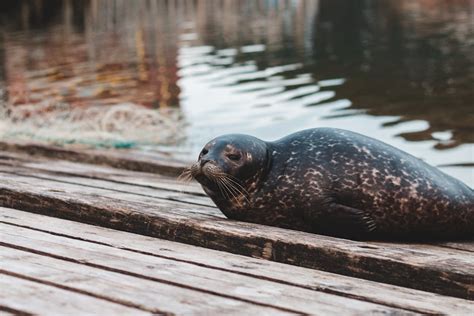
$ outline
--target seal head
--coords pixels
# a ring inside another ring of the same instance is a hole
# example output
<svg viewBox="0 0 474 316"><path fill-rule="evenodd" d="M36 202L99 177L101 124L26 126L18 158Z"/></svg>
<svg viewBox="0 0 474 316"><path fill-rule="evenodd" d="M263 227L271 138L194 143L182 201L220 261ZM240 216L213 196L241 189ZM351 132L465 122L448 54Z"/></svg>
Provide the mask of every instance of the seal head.
<svg viewBox="0 0 474 316"><path fill-rule="evenodd" d="M271 157L267 143L259 139L252 136L240 134L231 134L218 137L207 143L199 154L198 160L190 169L192 177L200 183L205 191L223 212L227 210L241 208L248 203L248 196L252 191L256 190L267 174L271 163Z"/></svg>

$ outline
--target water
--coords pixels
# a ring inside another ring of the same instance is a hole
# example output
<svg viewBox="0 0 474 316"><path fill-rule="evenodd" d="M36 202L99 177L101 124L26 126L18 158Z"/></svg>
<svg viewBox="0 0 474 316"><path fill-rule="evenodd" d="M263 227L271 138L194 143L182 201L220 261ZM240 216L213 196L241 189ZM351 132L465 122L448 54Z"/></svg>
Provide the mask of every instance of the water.
<svg viewBox="0 0 474 316"><path fill-rule="evenodd" d="M2 4L2 24L0 84L8 92L5 97L8 104L42 107L46 104L65 103L77 109L93 106L106 107L128 104L145 106L175 122L173 133L166 133L170 128L150 129L141 121L134 126L126 114L121 121L142 150L171 150L190 160L194 159L203 144L217 135L234 132L251 134L267 140L273 140L300 129L327 126L347 129L377 138L413 154L474 187L474 1L421 0L349 1L337 0L295 1L159 1L91 0L87 1L20 1Z"/></svg>

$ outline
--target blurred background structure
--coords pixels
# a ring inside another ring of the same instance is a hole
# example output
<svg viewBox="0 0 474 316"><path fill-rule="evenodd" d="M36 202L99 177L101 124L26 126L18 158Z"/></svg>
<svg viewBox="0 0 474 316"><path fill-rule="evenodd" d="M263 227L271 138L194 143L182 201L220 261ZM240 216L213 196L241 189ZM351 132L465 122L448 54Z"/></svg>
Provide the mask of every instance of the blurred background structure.
<svg viewBox="0 0 474 316"><path fill-rule="evenodd" d="M345 128L383 140L435 165L444 165L443 170L474 187L474 0L385 0L381 1L307 0L184 0L170 1L82 0L24 0L1 2L0 79L3 100L0 136L4 138L32 139L60 143L83 143L104 146L136 146L144 150L177 150L190 160L207 140L217 135L231 132L248 133L271 140L303 128L326 126Z"/></svg>

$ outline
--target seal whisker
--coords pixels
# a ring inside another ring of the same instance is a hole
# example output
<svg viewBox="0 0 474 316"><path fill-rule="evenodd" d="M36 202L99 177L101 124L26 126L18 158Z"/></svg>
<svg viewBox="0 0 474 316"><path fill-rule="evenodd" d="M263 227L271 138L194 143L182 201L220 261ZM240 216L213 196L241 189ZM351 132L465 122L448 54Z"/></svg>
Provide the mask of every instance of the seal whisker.
<svg viewBox="0 0 474 316"><path fill-rule="evenodd" d="M230 190L238 196L239 196L243 193L241 191L226 179L225 178L221 178L220 181L221 181L227 185Z"/></svg>
<svg viewBox="0 0 474 316"><path fill-rule="evenodd" d="M250 200L248 198L249 194L248 194L247 190L246 190L241 186L237 184L232 184L230 181L229 183L238 193L240 195L244 198L246 202L250 204ZM229 181L229 179L226 179L226 181Z"/></svg>
<svg viewBox="0 0 474 316"><path fill-rule="evenodd" d="M182 171L182 172L177 178L178 181L180 182L189 183L193 178L190 168L187 168Z"/></svg>
<svg viewBox="0 0 474 316"><path fill-rule="evenodd" d="M219 182L218 185L220 189L220 190L226 199L230 199L231 198L229 194L227 189Z"/></svg>
<svg viewBox="0 0 474 316"><path fill-rule="evenodd" d="M242 206L242 205L238 199L238 196L241 193L234 191L237 190L233 187L232 187L230 183L226 182L224 178L220 178L220 180L222 184L228 191L232 196L233 199L237 201L238 205L238 206ZM237 195L235 194L237 193L238 195Z"/></svg>
<svg viewBox="0 0 474 316"><path fill-rule="evenodd" d="M231 178L227 178L228 180L233 182L237 186L244 192L246 196L250 196L250 194L240 183L235 180L234 180Z"/></svg>
<svg viewBox="0 0 474 316"><path fill-rule="evenodd" d="M210 173L209 176L213 182L215 182L219 188L221 193L223 194L226 199L234 199L236 198L234 193L232 191L228 186L223 180L221 177L215 175L219 174L217 173Z"/></svg>
<svg viewBox="0 0 474 316"><path fill-rule="evenodd" d="M230 175L224 174L224 178L229 181L233 183L244 193L248 196L250 195L248 191L238 182L235 180L231 178L234 178Z"/></svg>
<svg viewBox="0 0 474 316"><path fill-rule="evenodd" d="M219 189L219 190L223 196L227 199L229 199L230 198L227 193L225 189L224 190L220 182L218 181L214 181L217 185Z"/></svg>
<svg viewBox="0 0 474 316"><path fill-rule="evenodd" d="M226 183L236 194L235 198L237 201L237 198L242 195L246 202L250 204L250 202L246 195L236 186L231 182L230 183L228 178L221 178L222 182ZM243 206L240 203L239 201L239 206Z"/></svg>
<svg viewBox="0 0 474 316"><path fill-rule="evenodd" d="M177 177L177 181L182 183L185 186L180 189L180 192L184 192L186 187L189 185L194 178L192 174L191 168L187 168L182 171L182 173Z"/></svg>

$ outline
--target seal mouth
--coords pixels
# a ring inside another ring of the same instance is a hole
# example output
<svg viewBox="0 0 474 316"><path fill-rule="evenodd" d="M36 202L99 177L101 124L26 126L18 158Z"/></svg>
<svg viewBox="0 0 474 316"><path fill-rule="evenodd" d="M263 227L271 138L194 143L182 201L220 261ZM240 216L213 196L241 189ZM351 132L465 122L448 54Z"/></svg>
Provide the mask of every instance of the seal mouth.
<svg viewBox="0 0 474 316"><path fill-rule="evenodd" d="M209 188L216 189L216 185L218 184L221 177L225 175L221 168L211 161L204 162L203 164L199 161L192 165L190 169L190 173L193 178L200 183L205 186Z"/></svg>
<svg viewBox="0 0 474 316"><path fill-rule="evenodd" d="M216 165L212 162L208 161L202 164L198 161L189 167L184 169L184 170L178 178L178 180L185 181L183 182L188 182L194 179L200 183L207 186L211 182L215 182L220 177L225 174L221 169L221 168Z"/></svg>
<svg viewBox="0 0 474 316"><path fill-rule="evenodd" d="M200 168L200 174L201 174L208 178L209 179L213 180L225 174L219 166L218 166L214 163L210 161L208 161L203 164ZM198 164L196 164L192 166L196 166ZM193 169L197 169L196 167Z"/></svg>
<svg viewBox="0 0 474 316"><path fill-rule="evenodd" d="M243 186L240 181L231 175L226 173L217 165L213 161L208 161L202 164L202 166L200 160L189 167L185 169L178 179L184 180L189 182L193 179L200 183L205 188L213 192L219 193L228 200L236 200L238 205L242 204L238 201L244 200L248 202L249 193Z"/></svg>

